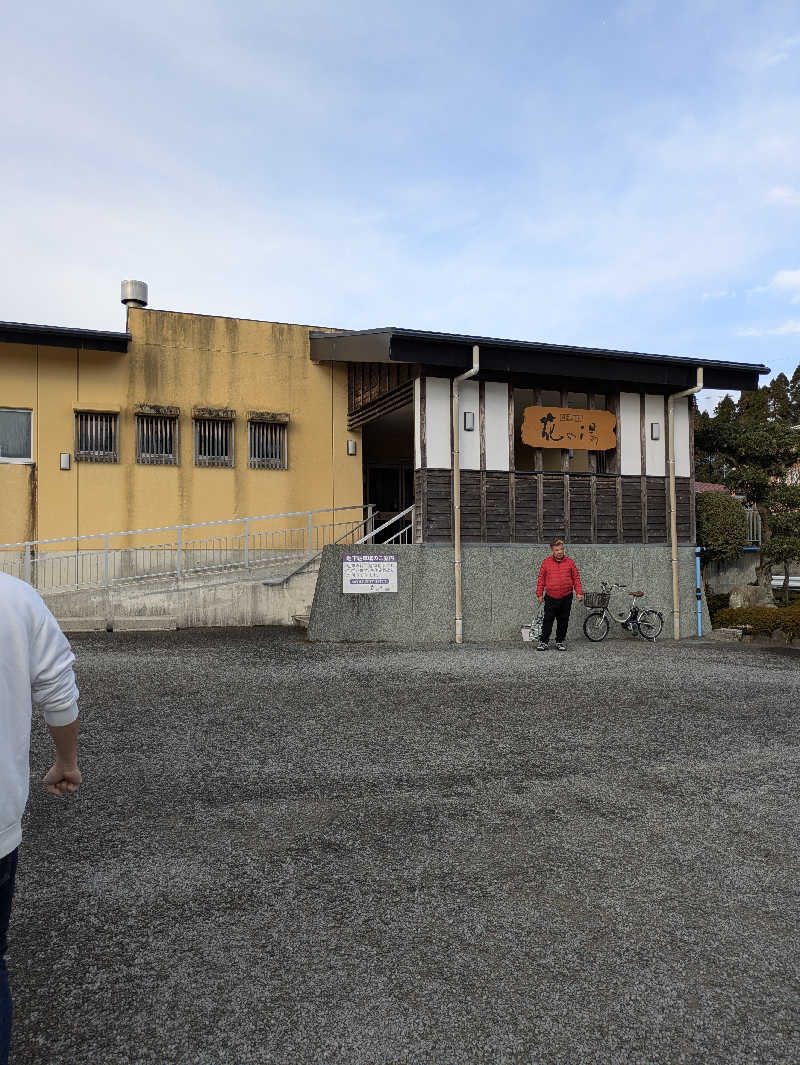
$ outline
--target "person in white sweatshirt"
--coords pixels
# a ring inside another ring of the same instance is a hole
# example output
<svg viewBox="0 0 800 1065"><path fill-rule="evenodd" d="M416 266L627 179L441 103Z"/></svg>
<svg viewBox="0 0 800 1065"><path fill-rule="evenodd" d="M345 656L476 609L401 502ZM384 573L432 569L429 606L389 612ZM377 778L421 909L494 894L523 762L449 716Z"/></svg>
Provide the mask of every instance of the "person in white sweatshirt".
<svg viewBox="0 0 800 1065"><path fill-rule="evenodd" d="M0 572L0 1065L8 1063L12 1015L12 1003L5 958L19 847L22 839L21 823L29 792L29 758L33 703L42 711L56 749L55 762L43 779L46 792L60 797L77 790L81 783L81 774L77 763L78 692L73 671L74 655L57 622L35 590L24 582Z"/></svg>

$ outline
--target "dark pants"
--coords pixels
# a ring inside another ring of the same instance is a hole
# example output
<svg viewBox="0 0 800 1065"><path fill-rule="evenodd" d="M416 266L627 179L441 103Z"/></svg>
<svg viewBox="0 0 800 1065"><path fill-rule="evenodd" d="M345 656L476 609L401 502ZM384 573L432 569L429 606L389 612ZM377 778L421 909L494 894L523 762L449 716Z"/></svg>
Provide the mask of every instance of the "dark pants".
<svg viewBox="0 0 800 1065"><path fill-rule="evenodd" d="M18 848L0 860L0 1065L7 1065L11 1033L12 1015L12 1002L5 959L7 944L7 935L13 897L18 854Z"/></svg>
<svg viewBox="0 0 800 1065"><path fill-rule="evenodd" d="M556 641L561 642L565 640L567 631L573 597L571 593L561 598L555 598L545 595L544 602L544 611L541 638L542 642L549 642L554 620L556 621Z"/></svg>

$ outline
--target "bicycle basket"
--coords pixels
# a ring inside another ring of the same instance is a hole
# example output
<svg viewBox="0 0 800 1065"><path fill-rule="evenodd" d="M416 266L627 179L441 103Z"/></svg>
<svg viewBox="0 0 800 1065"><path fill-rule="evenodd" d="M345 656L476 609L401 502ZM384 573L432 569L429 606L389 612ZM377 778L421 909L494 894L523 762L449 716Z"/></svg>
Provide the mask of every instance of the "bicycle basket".
<svg viewBox="0 0 800 1065"><path fill-rule="evenodd" d="M610 593L606 592L584 592L584 604L587 609L603 609L607 608L610 600Z"/></svg>

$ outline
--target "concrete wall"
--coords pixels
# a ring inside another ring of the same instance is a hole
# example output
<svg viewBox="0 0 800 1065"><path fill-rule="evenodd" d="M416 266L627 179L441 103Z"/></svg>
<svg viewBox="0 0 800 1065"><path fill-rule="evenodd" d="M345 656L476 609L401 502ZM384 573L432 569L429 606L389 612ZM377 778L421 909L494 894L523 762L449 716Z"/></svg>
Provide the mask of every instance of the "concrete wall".
<svg viewBox="0 0 800 1065"><path fill-rule="evenodd" d="M0 344L0 393L3 405L33 410L38 512L32 515L29 468L0 462L0 544L31 538L43 539L362 503L361 446L356 457L346 455L346 438L360 439L360 431L347 431L347 365L317 365L309 359L309 327L132 308L127 321L132 338L127 354L29 344ZM59 453L74 452L75 408L119 412L120 462L115 464L75 462L67 473L59 469ZM135 413L137 404L179 407L180 463L175 466L142 465L135 461ZM204 468L193 465L192 407L235 409L234 468ZM288 412L288 470L249 469L247 412L253 410Z"/></svg>
<svg viewBox="0 0 800 1065"><path fill-rule="evenodd" d="M356 550L371 553L375 548L325 547L313 605L308 637L313 640L415 642L448 642L453 640L454 595L453 554L451 545L422 545L398 546L398 593L342 594L342 554ZM536 606L535 589L540 563L550 550L544 545L466 545L463 550L464 635L467 641L520 640L520 626L529 622ZM671 570L669 545L576 545L569 548L587 590L598 589L602 578L639 586L646 593L645 604L660 609L664 615L664 638L672 638ZM679 547L682 637L696 635L696 615L694 547ZM575 603L570 621L569 638L581 638L585 608ZM613 625L610 636L629 637L618 625ZM711 627L706 607L703 602L705 632Z"/></svg>
<svg viewBox="0 0 800 1065"><path fill-rule="evenodd" d="M57 618L99 618L111 623L116 619L134 617L175 618L178 627L219 627L262 625L293 625L293 615L308 615L317 578L318 562L314 562L282 583L265 584L263 575L243 579L242 575L207 575L179 581L172 579L154 582L116 586L107 591L101 588L68 592L44 593L45 602Z"/></svg>

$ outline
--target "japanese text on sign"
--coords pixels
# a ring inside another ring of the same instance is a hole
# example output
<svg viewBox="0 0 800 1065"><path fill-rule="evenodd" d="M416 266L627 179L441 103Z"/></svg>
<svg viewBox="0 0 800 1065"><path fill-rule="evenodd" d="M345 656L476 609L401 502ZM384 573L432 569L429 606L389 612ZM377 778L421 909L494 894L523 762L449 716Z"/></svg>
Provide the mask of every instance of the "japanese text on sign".
<svg viewBox="0 0 800 1065"><path fill-rule="evenodd" d="M616 447L616 417L611 411L541 406L525 407L521 433L522 443L535 448L562 448L576 450L592 450L605 451Z"/></svg>
<svg viewBox="0 0 800 1065"><path fill-rule="evenodd" d="M343 593L358 593L397 592L397 555L391 554L370 555L362 554L344 554L343 559Z"/></svg>

